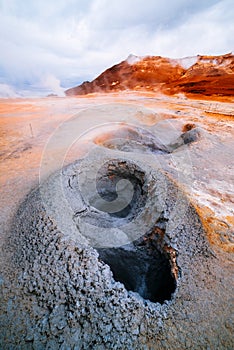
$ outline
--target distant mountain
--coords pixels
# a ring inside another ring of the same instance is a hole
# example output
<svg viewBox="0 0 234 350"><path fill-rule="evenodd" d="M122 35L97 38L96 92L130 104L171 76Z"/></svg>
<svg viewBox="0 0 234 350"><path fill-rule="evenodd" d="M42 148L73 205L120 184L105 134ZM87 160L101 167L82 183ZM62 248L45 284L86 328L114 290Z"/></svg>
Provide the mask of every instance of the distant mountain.
<svg viewBox="0 0 234 350"><path fill-rule="evenodd" d="M152 56L140 57L131 55L125 60L106 70L94 80L90 82L87 81L78 86L65 91L66 95L70 96L83 95L91 93L108 92L113 92L126 90L145 91L160 91L166 94L175 94L180 93L211 96L211 95L228 96L234 96L234 56L231 52L227 54L219 56L203 56L199 55L180 59L171 59L158 56Z"/></svg>

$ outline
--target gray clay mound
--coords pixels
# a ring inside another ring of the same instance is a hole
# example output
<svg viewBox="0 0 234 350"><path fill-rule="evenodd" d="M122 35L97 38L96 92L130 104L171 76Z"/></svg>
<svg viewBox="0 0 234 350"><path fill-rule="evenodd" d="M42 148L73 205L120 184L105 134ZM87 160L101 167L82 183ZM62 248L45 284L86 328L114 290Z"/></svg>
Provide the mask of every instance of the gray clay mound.
<svg viewBox="0 0 234 350"><path fill-rule="evenodd" d="M115 151L111 158L107 152L100 163L98 152L89 158L75 162L52 176L29 195L19 209L12 228L12 233L8 245L10 266L3 281L2 298L5 308L1 319L2 327L1 340L3 349L174 349L231 349L231 337L230 320L226 319L228 298L224 296L231 295L224 267L220 267L207 242L203 228L196 211L183 192L167 173L129 154L123 158L121 151ZM116 192L117 185L122 179L126 180L118 189L127 196L118 199ZM108 213L105 203L116 202L118 210L113 207ZM93 173L95 177L97 193L93 189ZM96 173L95 163L101 165Z"/></svg>

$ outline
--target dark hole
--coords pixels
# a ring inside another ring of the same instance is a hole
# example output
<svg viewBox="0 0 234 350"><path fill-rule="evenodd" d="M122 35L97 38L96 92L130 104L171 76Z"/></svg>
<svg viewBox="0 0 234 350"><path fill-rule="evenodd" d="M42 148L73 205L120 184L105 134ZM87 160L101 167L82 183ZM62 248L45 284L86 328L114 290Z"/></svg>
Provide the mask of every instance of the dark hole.
<svg viewBox="0 0 234 350"><path fill-rule="evenodd" d="M135 244L131 244L123 247L106 249L107 248L98 249L99 255L104 262L109 265L113 273L114 279L124 284L125 288L129 291L133 291L138 293L145 299L147 299L153 302L158 302L162 304L165 300L170 300L176 288L176 281L173 275L172 275L170 263L168 257L155 248L153 252L149 252L146 246L140 246Z"/></svg>
<svg viewBox="0 0 234 350"><path fill-rule="evenodd" d="M136 292L144 298L154 302L162 303L166 300L170 300L176 288L176 281L171 269L169 257L158 249L157 241L161 236L155 233L153 237L156 239L151 239L150 233L145 240L142 238L128 245L117 248L101 248L97 249L100 257L104 262L110 266L115 280L123 283L127 290ZM119 181L123 179L129 180L133 187L133 195L131 200L121 211L108 213L108 220L110 217L110 222L105 218L106 222L110 227L114 227L116 222L116 218L122 218L128 222L137 216L145 205L147 198L147 183L144 172L135 165L129 162L116 160L113 160L103 165L98 174L96 183L99 196L107 202L111 202L117 198L116 186ZM102 207L97 205L96 208L102 211ZM165 230L162 223L161 231Z"/></svg>
<svg viewBox="0 0 234 350"><path fill-rule="evenodd" d="M107 202L113 201L117 198L116 187L117 183L121 180L125 179L132 183L133 189L133 196L130 202L121 210L113 213L109 213L110 217L123 218L127 218L133 217L139 213L139 212L144 206L146 199L146 193L144 190L144 186L145 180L144 173L138 169L134 164L123 162L116 162L112 161L112 164L107 164L99 171L99 175L97 179L97 190L99 195Z"/></svg>

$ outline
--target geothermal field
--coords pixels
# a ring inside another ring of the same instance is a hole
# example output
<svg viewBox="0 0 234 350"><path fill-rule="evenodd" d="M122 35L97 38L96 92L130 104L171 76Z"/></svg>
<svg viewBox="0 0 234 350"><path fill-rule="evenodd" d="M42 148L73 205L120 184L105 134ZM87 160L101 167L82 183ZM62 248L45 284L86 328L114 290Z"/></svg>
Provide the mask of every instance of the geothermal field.
<svg viewBox="0 0 234 350"><path fill-rule="evenodd" d="M234 91L233 54L220 56L201 56L180 60L171 60L160 57L141 58L133 56L106 71L93 81L67 90L64 97L52 96L41 98L6 98L0 100L1 227L0 244L1 326L0 349L228 349L233 349L233 318L234 176Z"/></svg>

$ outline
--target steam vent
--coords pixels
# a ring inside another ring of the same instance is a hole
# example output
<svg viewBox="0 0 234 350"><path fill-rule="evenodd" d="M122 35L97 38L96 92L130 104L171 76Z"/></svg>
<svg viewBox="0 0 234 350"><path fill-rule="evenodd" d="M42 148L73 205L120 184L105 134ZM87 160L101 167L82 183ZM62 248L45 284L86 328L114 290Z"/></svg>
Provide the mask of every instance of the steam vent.
<svg viewBox="0 0 234 350"><path fill-rule="evenodd" d="M197 210L184 190L179 176L169 172L167 166L171 160L171 154L181 147L183 151L200 143L203 131L190 123L173 142L164 144L152 132L128 125L115 130L115 137L109 132L94 137L94 146L85 157L81 157L51 174L38 187L31 191L19 208L13 220L10 237L5 244L8 260L1 296L4 310L1 319L3 349L101 349L145 349L231 349L232 319L226 318L232 288L228 264L213 250Z"/></svg>

